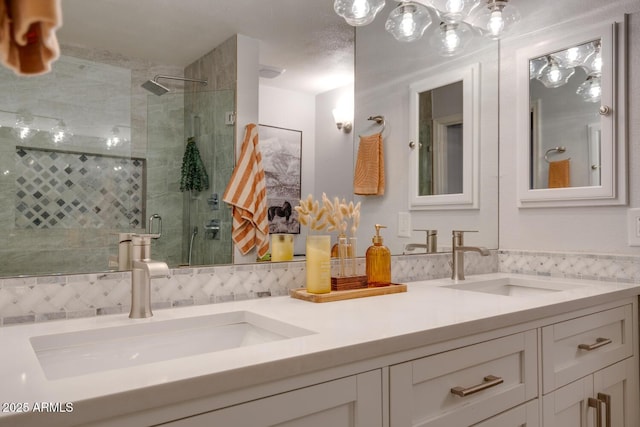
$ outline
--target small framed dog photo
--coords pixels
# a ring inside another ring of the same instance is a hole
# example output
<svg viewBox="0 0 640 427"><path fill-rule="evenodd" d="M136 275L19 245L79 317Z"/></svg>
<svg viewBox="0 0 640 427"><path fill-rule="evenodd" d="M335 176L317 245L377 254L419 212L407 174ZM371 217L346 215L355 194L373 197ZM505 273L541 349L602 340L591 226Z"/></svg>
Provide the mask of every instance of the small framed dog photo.
<svg viewBox="0 0 640 427"><path fill-rule="evenodd" d="M301 198L301 165L302 131L287 129L265 125L259 125L259 143L266 180L266 187L268 211L269 233L277 233L300 234L300 226L297 213L294 208Z"/></svg>

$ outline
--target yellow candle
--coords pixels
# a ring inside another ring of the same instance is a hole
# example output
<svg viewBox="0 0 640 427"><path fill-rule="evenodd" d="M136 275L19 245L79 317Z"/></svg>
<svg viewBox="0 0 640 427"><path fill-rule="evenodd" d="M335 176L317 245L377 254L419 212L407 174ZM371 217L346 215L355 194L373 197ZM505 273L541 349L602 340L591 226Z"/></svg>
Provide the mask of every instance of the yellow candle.
<svg viewBox="0 0 640 427"><path fill-rule="evenodd" d="M293 259L294 248L293 241L293 235L289 234L272 234L271 247L271 261L289 261Z"/></svg>
<svg viewBox="0 0 640 427"><path fill-rule="evenodd" d="M330 261L331 247L330 236L326 235L312 235L307 237L306 244L306 286L307 292L316 294L327 293L331 291L331 282Z"/></svg>

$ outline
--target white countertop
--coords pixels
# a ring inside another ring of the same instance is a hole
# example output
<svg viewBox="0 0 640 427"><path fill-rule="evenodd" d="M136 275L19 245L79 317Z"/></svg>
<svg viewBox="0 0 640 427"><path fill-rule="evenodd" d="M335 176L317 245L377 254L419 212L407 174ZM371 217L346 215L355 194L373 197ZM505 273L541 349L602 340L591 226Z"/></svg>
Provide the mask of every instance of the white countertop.
<svg viewBox="0 0 640 427"><path fill-rule="evenodd" d="M191 399L276 380L371 358L556 315L640 294L640 285L516 275L542 281L581 285L567 291L550 293L529 298L519 298L437 287L455 283L448 279L414 282L409 283L405 293L317 304L286 297L276 297L155 311L153 318L133 320L122 314L0 328L0 402L74 402L74 413L65 415L87 420L101 410L110 414L127 413L163 405L178 389L182 398ZM240 310L250 311L317 332L310 335L262 344L252 347L244 347L56 380L46 378L30 343L29 337L213 314ZM152 387L154 399L132 399L132 391ZM466 284L481 279L515 276L498 273L467 277ZM0 425L16 425L11 413L0 412ZM38 418L33 418L28 425L37 425Z"/></svg>

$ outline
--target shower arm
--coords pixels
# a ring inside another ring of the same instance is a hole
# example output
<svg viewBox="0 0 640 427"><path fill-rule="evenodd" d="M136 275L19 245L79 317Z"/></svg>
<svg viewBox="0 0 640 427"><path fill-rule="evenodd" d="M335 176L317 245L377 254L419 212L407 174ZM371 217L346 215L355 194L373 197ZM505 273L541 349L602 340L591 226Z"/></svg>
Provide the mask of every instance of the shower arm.
<svg viewBox="0 0 640 427"><path fill-rule="evenodd" d="M194 82L200 83L204 86L208 85L208 80L203 80L187 78L173 76L165 75L156 75L153 80L153 81L157 83L159 78L160 79L167 79L183 81Z"/></svg>

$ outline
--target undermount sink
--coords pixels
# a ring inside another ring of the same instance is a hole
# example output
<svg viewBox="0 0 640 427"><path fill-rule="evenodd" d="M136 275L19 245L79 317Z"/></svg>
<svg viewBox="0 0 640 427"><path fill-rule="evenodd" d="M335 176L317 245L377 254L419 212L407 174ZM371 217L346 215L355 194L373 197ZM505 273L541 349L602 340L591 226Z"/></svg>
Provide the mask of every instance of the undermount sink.
<svg viewBox="0 0 640 427"><path fill-rule="evenodd" d="M527 297L564 291L573 289L579 285L556 282L538 281L530 279L526 279L507 277L494 279L475 281L451 285L445 285L446 288L508 296L517 297Z"/></svg>
<svg viewBox="0 0 640 427"><path fill-rule="evenodd" d="M128 367L235 348L260 344L313 334L314 332L248 311L238 311L225 313L187 318L167 320L74 332L31 337L30 341L46 377L51 380Z"/></svg>

